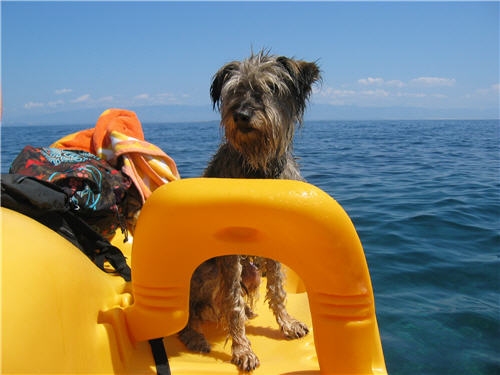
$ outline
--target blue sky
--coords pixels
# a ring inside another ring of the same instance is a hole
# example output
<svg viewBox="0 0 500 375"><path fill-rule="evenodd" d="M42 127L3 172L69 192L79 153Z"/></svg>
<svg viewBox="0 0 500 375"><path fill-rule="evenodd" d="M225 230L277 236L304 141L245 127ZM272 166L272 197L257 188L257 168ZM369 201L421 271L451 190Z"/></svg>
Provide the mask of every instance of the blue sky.
<svg viewBox="0 0 500 375"><path fill-rule="evenodd" d="M223 63L247 57L252 49L270 48L272 53L319 62L323 76L323 83L316 87L311 98L311 117L331 116L366 117L383 113L390 117L420 116L429 117L498 117L499 95L499 2L171 2L20 2L2 1L1 6L2 30L2 96L4 125L41 120L55 114L69 123L76 121L75 113L96 118L103 108L116 107L133 109L147 117L150 106L177 106L176 119L192 120L194 115L214 119L209 96L210 78ZM170 121L167 108L163 116L156 114L155 120Z"/></svg>

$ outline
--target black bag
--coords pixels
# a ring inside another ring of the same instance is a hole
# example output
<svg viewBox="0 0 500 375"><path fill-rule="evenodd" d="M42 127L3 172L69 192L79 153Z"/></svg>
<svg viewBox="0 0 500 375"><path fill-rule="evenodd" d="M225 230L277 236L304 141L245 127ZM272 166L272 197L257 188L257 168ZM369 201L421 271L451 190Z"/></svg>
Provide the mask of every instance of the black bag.
<svg viewBox="0 0 500 375"><path fill-rule="evenodd" d="M66 238L81 250L101 269L108 272L104 266L105 261L109 262L120 275L127 281L131 281L131 271L122 252L90 227L80 218L74 214L75 207L67 193L57 185L31 177L17 174L2 174L0 179L1 185L1 193L0 198L1 206L17 211L30 217L49 227ZM149 340L158 375L171 375L167 353L162 338Z"/></svg>
<svg viewBox="0 0 500 375"><path fill-rule="evenodd" d="M16 174L1 174L1 193L0 198L1 206L17 211L30 217L49 227L66 238L86 254L98 267L107 272L103 263L107 260L126 281L131 281L131 271L122 252L90 227L80 218L74 214L75 207L67 193L61 188L55 184L27 176ZM171 375L167 353L162 338L149 340L158 375Z"/></svg>
<svg viewBox="0 0 500 375"><path fill-rule="evenodd" d="M60 187L68 196L74 212L96 231L107 238L111 238L119 226L127 237L127 228L126 219L129 215L128 199L128 193L132 191L130 178L111 166L107 162L88 152L76 150L63 150L55 148L26 146L20 153L13 162L10 169L10 173L35 177L36 179L50 182Z"/></svg>
<svg viewBox="0 0 500 375"><path fill-rule="evenodd" d="M107 260L126 281L131 281L131 271L122 252L100 234L92 229L87 223L75 214L75 204L65 190L55 184L27 176L16 174L1 174L1 206L17 211L36 220L57 232L71 242L86 254L98 267L107 272L104 264Z"/></svg>

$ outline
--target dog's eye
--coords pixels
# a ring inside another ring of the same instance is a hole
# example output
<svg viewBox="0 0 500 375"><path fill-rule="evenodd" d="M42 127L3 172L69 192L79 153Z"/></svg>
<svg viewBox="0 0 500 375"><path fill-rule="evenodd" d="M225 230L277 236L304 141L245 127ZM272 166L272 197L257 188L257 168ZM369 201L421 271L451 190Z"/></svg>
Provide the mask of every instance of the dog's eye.
<svg viewBox="0 0 500 375"><path fill-rule="evenodd" d="M253 91L251 94L252 99L257 102L261 102L262 100L263 94L259 91Z"/></svg>

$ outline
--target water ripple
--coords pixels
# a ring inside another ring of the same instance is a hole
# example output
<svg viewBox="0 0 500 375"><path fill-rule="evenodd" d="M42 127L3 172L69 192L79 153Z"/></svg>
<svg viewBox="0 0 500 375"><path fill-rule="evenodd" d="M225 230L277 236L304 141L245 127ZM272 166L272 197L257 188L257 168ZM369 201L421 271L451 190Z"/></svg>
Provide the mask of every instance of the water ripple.
<svg viewBox="0 0 500 375"><path fill-rule="evenodd" d="M343 206L353 221L362 242L370 269L376 300L377 314L387 366L390 374L500 374L500 278L500 122L495 121L325 121L306 123L296 136L295 149L305 178L331 195ZM221 134L217 121L208 123L144 125L147 140L159 146L175 159L182 177L199 177L217 147ZM18 142L35 145L48 145L58 138L79 128L70 127L2 128L2 173L6 170L21 146Z"/></svg>

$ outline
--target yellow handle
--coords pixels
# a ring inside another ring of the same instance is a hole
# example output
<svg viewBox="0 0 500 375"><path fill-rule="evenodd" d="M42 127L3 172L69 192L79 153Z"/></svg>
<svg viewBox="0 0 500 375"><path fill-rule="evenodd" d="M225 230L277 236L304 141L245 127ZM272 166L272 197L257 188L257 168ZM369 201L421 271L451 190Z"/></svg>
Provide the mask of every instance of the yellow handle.
<svg viewBox="0 0 500 375"><path fill-rule="evenodd" d="M190 277L197 266L210 257L233 254L244 254L262 256L280 261L294 270L303 280L307 289L314 331L315 344L321 372L327 374L386 374L385 365L376 318L371 280L362 247L352 222L339 204L326 193L310 184L298 181L195 178L175 181L158 188L147 201L141 213L135 233L132 254L132 279L134 298L133 305L125 309L127 325L133 338L139 341L175 334L185 326L188 316Z"/></svg>

